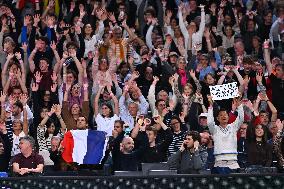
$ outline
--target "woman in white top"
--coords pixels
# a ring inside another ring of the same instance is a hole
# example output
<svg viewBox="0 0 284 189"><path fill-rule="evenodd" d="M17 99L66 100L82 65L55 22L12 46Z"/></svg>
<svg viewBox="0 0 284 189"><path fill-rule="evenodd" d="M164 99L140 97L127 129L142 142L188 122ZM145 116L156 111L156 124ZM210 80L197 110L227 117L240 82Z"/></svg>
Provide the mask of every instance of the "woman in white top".
<svg viewBox="0 0 284 189"><path fill-rule="evenodd" d="M103 21L99 21L98 26L98 31L95 35L95 31L90 23L85 24L83 28L83 32L85 45L85 50L84 57L88 57L88 53L93 53L95 50L95 45L97 45L98 41L101 40L104 33L104 25Z"/></svg>
<svg viewBox="0 0 284 189"><path fill-rule="evenodd" d="M11 155L14 156L20 153L19 142L20 144L20 138L24 137L28 135L28 126L27 122L22 123L19 119L15 120L14 119L12 127L13 129L13 142L12 151Z"/></svg>
<svg viewBox="0 0 284 189"><path fill-rule="evenodd" d="M224 50L228 50L226 49L234 47L234 38L235 32L231 26L229 25L225 25L223 29L224 29L223 33L221 33L222 39L222 45L224 49Z"/></svg>
<svg viewBox="0 0 284 189"><path fill-rule="evenodd" d="M186 26L183 20L183 18L182 11L183 7L179 6L178 16L179 20L179 25L182 33L184 37L185 51L193 49L192 47L195 47L196 50L201 50L202 44L202 39L205 28L205 15L204 6L202 5L200 5L201 11L201 21L198 29L195 22L193 22L193 21Z"/></svg>
<svg viewBox="0 0 284 189"><path fill-rule="evenodd" d="M9 127L11 126L10 124L6 124L7 128L7 130L12 130L13 134L13 142L11 155L14 156L20 153L19 142L20 144L20 138L28 135L28 123L26 106L28 98L26 94L21 94L20 98L20 102L18 101L15 102L12 106L12 112L18 109L18 108L22 109L23 113L23 122L20 121L22 120L16 119L12 122L12 128ZM10 117L9 117L8 120L12 118Z"/></svg>
<svg viewBox="0 0 284 189"><path fill-rule="evenodd" d="M109 104L106 103L99 107L99 99L103 90L105 89L105 86L101 86L100 84L98 93L96 95L94 102L94 112L95 120L97 124L97 130L100 131L105 131L107 137L112 136L112 131L114 128L114 122L117 120L119 120L119 105L118 100L115 95L111 92L111 87L109 84L107 87L107 91L109 92L112 99L114 103L114 108ZM100 111L99 108L101 108L101 113L98 111Z"/></svg>

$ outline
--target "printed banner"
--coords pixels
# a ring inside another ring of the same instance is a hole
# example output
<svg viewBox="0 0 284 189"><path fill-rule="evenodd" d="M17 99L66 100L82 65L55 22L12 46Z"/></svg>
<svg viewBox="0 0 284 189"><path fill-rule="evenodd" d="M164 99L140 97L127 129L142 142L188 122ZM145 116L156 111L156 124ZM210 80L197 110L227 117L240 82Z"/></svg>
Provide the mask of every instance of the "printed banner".
<svg viewBox="0 0 284 189"><path fill-rule="evenodd" d="M230 83L221 85L209 86L211 95L213 98L213 100L217 100L228 99L233 98L238 96L238 89L237 82L232 82L234 83Z"/></svg>

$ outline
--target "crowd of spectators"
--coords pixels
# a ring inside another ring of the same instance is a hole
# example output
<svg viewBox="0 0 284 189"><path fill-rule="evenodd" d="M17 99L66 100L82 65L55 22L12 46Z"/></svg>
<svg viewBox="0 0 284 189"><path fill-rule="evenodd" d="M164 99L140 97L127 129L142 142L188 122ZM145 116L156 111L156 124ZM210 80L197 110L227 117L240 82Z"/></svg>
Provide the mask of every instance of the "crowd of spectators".
<svg viewBox="0 0 284 189"><path fill-rule="evenodd" d="M104 131L109 140L102 164L110 164L113 171L136 171L141 169L141 163L151 163L166 162L180 173L198 173L209 169L214 173L229 173L254 166L261 167L277 167L281 169L284 165L283 125L284 113L284 2L278 0L71 0L0 0L0 34L1 92L0 97L1 107L0 130L0 171L10 171L17 175L28 175L42 172L48 166L55 170L66 171L79 170L81 165L65 162L60 155L68 144L62 143L65 134L72 130L93 130ZM239 96L231 99L213 100L210 91L210 86L226 84L237 82Z"/></svg>

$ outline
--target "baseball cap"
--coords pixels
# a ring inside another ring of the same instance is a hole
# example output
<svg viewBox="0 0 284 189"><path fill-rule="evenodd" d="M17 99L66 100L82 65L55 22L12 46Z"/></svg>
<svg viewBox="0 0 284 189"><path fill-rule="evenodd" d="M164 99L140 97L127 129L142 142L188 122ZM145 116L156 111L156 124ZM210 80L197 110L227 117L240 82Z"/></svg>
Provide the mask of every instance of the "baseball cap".
<svg viewBox="0 0 284 189"><path fill-rule="evenodd" d="M173 51L169 53L169 57L174 56L178 57L178 54L174 51Z"/></svg>
<svg viewBox="0 0 284 189"><path fill-rule="evenodd" d="M199 116L199 118L204 117L208 118L207 117L208 113L201 113Z"/></svg>

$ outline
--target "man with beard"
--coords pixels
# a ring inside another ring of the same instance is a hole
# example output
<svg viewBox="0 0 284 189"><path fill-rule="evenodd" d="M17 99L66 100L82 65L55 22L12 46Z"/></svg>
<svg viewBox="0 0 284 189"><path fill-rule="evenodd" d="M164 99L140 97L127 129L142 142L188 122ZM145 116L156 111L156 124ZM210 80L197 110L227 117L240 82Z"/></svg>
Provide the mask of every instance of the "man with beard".
<svg viewBox="0 0 284 189"><path fill-rule="evenodd" d="M179 174L180 173L185 174L190 174L199 173L199 170L203 169L202 168L202 161L200 155L199 147L200 137L199 133L194 131L191 131L186 134L185 139L177 152L169 157L168 164L172 167L177 169Z"/></svg>
<svg viewBox="0 0 284 189"><path fill-rule="evenodd" d="M117 137L113 142L112 158L113 160L113 170L116 171L137 171L138 169L139 164L139 160L145 149L148 145L148 140L147 135L145 131L146 126L140 126L140 130L136 138L136 140L139 144L139 148L135 150L134 149L134 140L130 137L125 136L120 144L119 142L121 137Z"/></svg>

